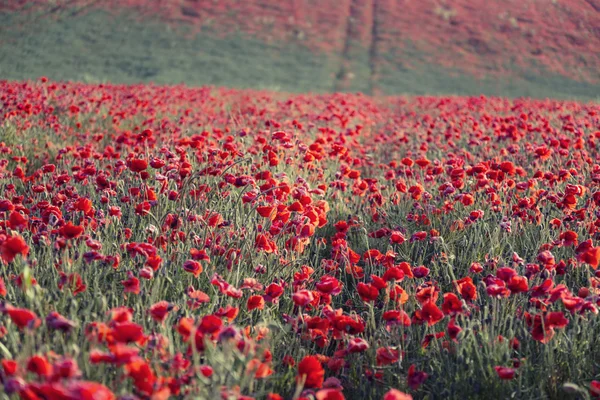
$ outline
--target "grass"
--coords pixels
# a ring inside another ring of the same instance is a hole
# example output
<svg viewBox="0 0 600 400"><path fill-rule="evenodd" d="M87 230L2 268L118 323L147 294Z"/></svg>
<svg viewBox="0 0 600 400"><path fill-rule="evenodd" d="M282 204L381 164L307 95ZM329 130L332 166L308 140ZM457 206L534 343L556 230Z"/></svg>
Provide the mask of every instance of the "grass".
<svg viewBox="0 0 600 400"><path fill-rule="evenodd" d="M125 83L150 82L161 84L173 84L184 83L191 86L212 85L242 88L274 89L289 92L326 92L335 90L369 92L371 88L368 50L352 45L347 56L346 69L341 68L341 56L334 54L318 54L302 46L300 42L266 44L241 33L219 38L208 30L192 36L187 34L186 26L175 29L160 22L149 20L142 22L133 14L112 15L100 10L89 10L81 13L74 10L41 17L33 14L0 13L0 78L12 80L31 79L43 76L56 80ZM492 75L479 80L456 71L449 71L420 61L421 55L411 50L409 42L403 49L396 48L389 54L379 56L390 61L383 64L377 86L383 94L441 94L545 97L593 99L597 97L600 86L579 82L563 77L546 74L531 74L526 71L516 71L511 78ZM345 70L354 76L341 85L337 79ZM398 59L408 61L398 63Z"/></svg>

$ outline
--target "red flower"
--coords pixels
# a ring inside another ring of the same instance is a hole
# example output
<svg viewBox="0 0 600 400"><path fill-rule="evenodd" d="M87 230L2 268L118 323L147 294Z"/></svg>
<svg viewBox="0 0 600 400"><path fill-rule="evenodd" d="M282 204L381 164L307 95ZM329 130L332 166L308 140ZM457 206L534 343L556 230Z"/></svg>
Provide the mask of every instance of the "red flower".
<svg viewBox="0 0 600 400"><path fill-rule="evenodd" d="M447 329L448 334L451 339L456 341L458 334L463 330L459 326L455 324L455 320L453 317L448 324Z"/></svg>
<svg viewBox="0 0 600 400"><path fill-rule="evenodd" d="M533 338L538 341L545 344L551 340L555 333L554 328L565 328L568 324L568 320L562 312L551 312L543 316L539 314L535 315L532 315L526 311L525 316L525 321L531 332Z"/></svg>
<svg viewBox="0 0 600 400"><path fill-rule="evenodd" d="M443 295L443 299L442 309L444 314L450 315L454 315L462 312L462 304L459 298L455 294L451 293L447 293Z"/></svg>
<svg viewBox="0 0 600 400"><path fill-rule="evenodd" d="M35 328L39 326L41 322L35 313L27 309L23 308L16 308L10 305L5 305L3 312L6 314L8 314L12 321L18 328L22 329L26 327L30 327Z"/></svg>
<svg viewBox="0 0 600 400"><path fill-rule="evenodd" d="M39 355L35 355L28 359L27 370L41 377L50 377L52 374L52 366L47 359Z"/></svg>
<svg viewBox="0 0 600 400"><path fill-rule="evenodd" d="M555 260L554 256L550 251L546 250L541 252L537 255L537 259L540 263L540 264L546 268L550 268L555 265Z"/></svg>
<svg viewBox="0 0 600 400"><path fill-rule="evenodd" d="M157 321L162 323L166 318L171 310L175 307L170 303L166 301L161 301L156 303L149 308L149 312L153 320Z"/></svg>
<svg viewBox="0 0 600 400"><path fill-rule="evenodd" d="M398 350L387 347L382 347L377 349L376 354L376 360L378 366L383 366L392 364L398 361L400 356L400 352Z"/></svg>
<svg viewBox="0 0 600 400"><path fill-rule="evenodd" d="M579 245L578 244L578 234L573 231L569 230L564 232L562 232L559 236L559 240L563 242L561 243L565 246Z"/></svg>
<svg viewBox="0 0 600 400"><path fill-rule="evenodd" d="M304 381L304 388L321 388L323 384L324 378L324 370L320 361L317 356L305 356L302 360L298 365L298 370L297 381L300 382Z"/></svg>
<svg viewBox="0 0 600 400"><path fill-rule="evenodd" d="M89 198L80 197L74 204L75 209L81 211L86 215L89 215L92 210L92 202Z"/></svg>
<svg viewBox="0 0 600 400"><path fill-rule="evenodd" d="M496 372L500 379L505 380L511 380L514 378L516 370L513 368L499 366L495 366L494 368Z"/></svg>
<svg viewBox="0 0 600 400"><path fill-rule="evenodd" d="M130 170L136 173L138 173L146 170L148 166L148 162L144 159L133 159L128 162L128 166Z"/></svg>
<svg viewBox="0 0 600 400"><path fill-rule="evenodd" d="M336 389L322 389L324 390L319 390L316 394L316 400L345 400L345 398L341 391Z"/></svg>
<svg viewBox="0 0 600 400"><path fill-rule="evenodd" d="M247 302L247 308L250 312L251 311L255 309L261 310L264 309L265 302L263 297L259 295L252 295L254 296L250 296Z"/></svg>
<svg viewBox="0 0 600 400"><path fill-rule="evenodd" d="M129 278L126 280L121 281L121 282L124 287L124 293L131 293L136 294L136 295L140 293L140 283L139 279L135 277L130 273Z"/></svg>
<svg viewBox="0 0 600 400"><path fill-rule="evenodd" d="M112 330L112 335L114 339L118 342L125 343L137 342L143 339L144 337L143 327L139 325L132 322L124 322L122 323L116 323Z"/></svg>
<svg viewBox="0 0 600 400"><path fill-rule="evenodd" d="M411 324L410 316L406 312L402 310L390 310L383 313L383 318L389 325L398 324L405 326L410 326Z"/></svg>
<svg viewBox="0 0 600 400"><path fill-rule="evenodd" d="M398 231L392 231L390 235L390 243L395 244L403 244L406 239L402 233Z"/></svg>
<svg viewBox="0 0 600 400"><path fill-rule="evenodd" d="M0 247L1 253L2 258L4 262L9 263L13 261L17 255L21 255L25 258L29 252L29 248L24 239L20 236L13 236L8 238L2 243Z"/></svg>
<svg viewBox="0 0 600 400"><path fill-rule="evenodd" d="M316 285L318 291L322 293L334 295L341 293L342 285L335 277L328 275L324 275L321 279Z"/></svg>
<svg viewBox="0 0 600 400"><path fill-rule="evenodd" d="M16 230L22 230L27 227L28 222L28 218L27 215L23 214L22 213L17 211L12 211L9 217L8 225L11 229Z"/></svg>
<svg viewBox="0 0 600 400"><path fill-rule="evenodd" d="M268 363L260 361L260 360L255 358L255 359L250 360L246 367L246 373L251 374L256 378L259 379L265 378L273 374L273 370L270 367Z"/></svg>
<svg viewBox="0 0 600 400"><path fill-rule="evenodd" d="M292 299L295 304L300 307L305 307L313 301L314 301L314 296L312 292L308 290L304 289L296 292L292 295Z"/></svg>
<svg viewBox="0 0 600 400"><path fill-rule="evenodd" d="M277 213L277 208L274 206L258 206L257 209L258 214L262 217L267 218L273 220L275 220Z"/></svg>
<svg viewBox="0 0 600 400"><path fill-rule="evenodd" d="M220 329L223 324L222 319L214 315L207 315L202 318L199 327L198 325L198 330L203 333L207 334L211 334L216 332Z"/></svg>
<svg viewBox="0 0 600 400"><path fill-rule="evenodd" d="M99 383L94 382L78 381L71 381L67 386L67 398L80 399L92 399L113 400L117 397L105 386Z"/></svg>
<svg viewBox="0 0 600 400"><path fill-rule="evenodd" d="M188 272L192 273L195 277L198 277L203 270L203 268L200 262L192 260L187 260L183 265L183 269Z"/></svg>
<svg viewBox="0 0 600 400"><path fill-rule="evenodd" d="M430 270L424 266L421 265L412 269L412 271L414 275L414 277L419 278L423 278L429 275Z"/></svg>
<svg viewBox="0 0 600 400"><path fill-rule="evenodd" d="M376 288L370 284L366 284L362 282L360 282L357 286L357 291L362 300L366 302L372 302L378 299L379 293L378 289Z"/></svg>
<svg viewBox="0 0 600 400"><path fill-rule="evenodd" d="M385 393L382 400L413 400L412 396L399 391L400 390L394 389L390 389L389 391Z"/></svg>
<svg viewBox="0 0 600 400"><path fill-rule="evenodd" d="M593 247L591 239L587 241L583 242L577 247L576 252L577 260L581 262L589 264L595 271L600 263L600 247Z"/></svg>
<svg viewBox="0 0 600 400"><path fill-rule="evenodd" d="M60 228L59 232L64 238L68 239L72 239L77 238L82 235L84 231L84 227L83 226L75 225L71 222L70 221L65 225L64 225Z"/></svg>
<svg viewBox="0 0 600 400"><path fill-rule="evenodd" d="M284 291L283 287L275 283L271 283L265 290L265 300L269 302L276 303L277 303L278 299L278 298L282 296Z"/></svg>
<svg viewBox="0 0 600 400"><path fill-rule="evenodd" d="M427 378L428 376L429 375L422 371L417 371L415 366L414 364L409 367L407 379L409 387L414 390L417 390L421 385Z"/></svg>
<svg viewBox="0 0 600 400"><path fill-rule="evenodd" d="M477 290L475 286L471 277L465 277L454 282L455 286L456 286L457 290L463 298L468 301L473 301L477 299Z"/></svg>
<svg viewBox="0 0 600 400"><path fill-rule="evenodd" d="M64 332L68 332L77 325L74 322L61 315L57 312L53 310L46 318L46 325L53 329L60 330Z"/></svg>
<svg viewBox="0 0 600 400"><path fill-rule="evenodd" d="M509 280L507 284L508 289L510 289L512 294L518 294L516 293L526 292L529 290L528 281L526 277L520 276L514 276L509 279Z"/></svg>
<svg viewBox="0 0 600 400"><path fill-rule="evenodd" d="M255 246L257 250L262 251L266 253L272 253L277 252L277 247L274 241L269 239L268 238L265 234L259 234L256 239L255 244Z"/></svg>
<svg viewBox="0 0 600 400"><path fill-rule="evenodd" d="M17 362L13 360L3 359L1 362L2 367L6 376L12 376L16 374L18 366Z"/></svg>
<svg viewBox="0 0 600 400"><path fill-rule="evenodd" d="M141 358L137 357L135 359L128 363L125 367L126 374L134 380L134 387L142 393L149 395L153 394L154 390L154 385L156 378L151 368L147 362Z"/></svg>
<svg viewBox="0 0 600 400"><path fill-rule="evenodd" d="M361 338L353 338L349 341L347 349L351 353L359 353L365 351L369 348L369 345L367 341Z"/></svg>
<svg viewBox="0 0 600 400"><path fill-rule="evenodd" d="M444 313L436 306L434 302L430 301L425 302L422 307L420 311L420 315L422 320L428 323L429 327L433 325L440 321L444 317Z"/></svg>

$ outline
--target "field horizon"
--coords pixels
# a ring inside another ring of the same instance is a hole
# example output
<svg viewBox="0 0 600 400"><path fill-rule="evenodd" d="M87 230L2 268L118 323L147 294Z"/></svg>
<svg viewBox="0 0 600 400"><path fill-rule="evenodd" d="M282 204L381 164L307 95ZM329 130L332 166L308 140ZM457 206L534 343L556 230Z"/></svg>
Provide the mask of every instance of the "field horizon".
<svg viewBox="0 0 600 400"><path fill-rule="evenodd" d="M516 97L597 99L600 90L599 55L593 49L600 41L595 28L599 19L589 0L580 0L564 5L533 0L505 5L515 15L511 16L499 5L483 16L478 7L457 2L444 8L428 0L421 3L408 3L405 11L397 1L372 0L365 2L343 1L328 12L328 3L312 9L307 0L297 1L278 9L259 2L237 3L232 0L230 13L223 10L229 3L167 2L169 6L161 8L153 1L103 2L80 0L58 2L53 6L38 1L20 2L5 0L0 6L0 21L5 28L0 41L0 72L5 79L35 79L45 75L54 80L76 80L86 82L142 83L204 85L281 90L291 92L362 92L370 94L486 95ZM577 26L568 40L545 26L550 22ZM411 17L415 27L429 21L426 31L396 28L392 20L404 28ZM468 22L474 18L486 18L491 24ZM320 22L325 27L309 33Z"/></svg>

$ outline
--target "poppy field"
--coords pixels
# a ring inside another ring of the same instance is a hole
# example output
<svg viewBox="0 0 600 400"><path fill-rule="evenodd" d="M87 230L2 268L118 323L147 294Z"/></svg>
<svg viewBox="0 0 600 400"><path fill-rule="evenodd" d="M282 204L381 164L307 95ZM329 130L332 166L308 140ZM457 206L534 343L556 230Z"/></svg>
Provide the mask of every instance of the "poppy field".
<svg viewBox="0 0 600 400"><path fill-rule="evenodd" d="M39 399L157 399L180 398L225 399L443 399L448 398L585 399L600 397L600 107L599 103L483 97L372 97L356 94L297 94L204 87L62 83L42 78L35 81L0 81L0 380L4 398Z"/></svg>

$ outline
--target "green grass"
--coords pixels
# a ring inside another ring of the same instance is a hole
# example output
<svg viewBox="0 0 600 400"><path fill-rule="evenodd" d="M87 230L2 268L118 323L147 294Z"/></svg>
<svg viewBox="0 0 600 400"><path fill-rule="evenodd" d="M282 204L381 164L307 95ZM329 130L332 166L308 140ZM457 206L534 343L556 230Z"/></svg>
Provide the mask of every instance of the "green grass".
<svg viewBox="0 0 600 400"><path fill-rule="evenodd" d="M190 39L185 37L185 32L175 32L166 25L155 22L141 23L125 16L113 16L101 11L93 11L86 14L61 16L58 20L46 18L35 20L16 15L0 15L0 24L6 27L0 38L2 44L0 50L0 78L16 80L46 76L52 79L121 83L152 82L160 84L217 85L246 88L278 89L288 91L309 88L316 91L326 91L331 89L333 75L338 65L329 58L312 54L309 50L294 46L281 46L269 45L238 34L222 40L202 33Z"/></svg>
<svg viewBox="0 0 600 400"><path fill-rule="evenodd" d="M207 31L196 35L190 35L186 26L176 29L158 21L141 22L133 15L111 15L103 11L91 10L82 13L72 10L49 16L8 13L0 14L0 79L16 80L29 79L45 76L55 80L125 83L150 82L162 84L213 85L243 88L273 89L289 92L324 92L336 90L369 92L371 88L368 51L353 45L349 52L348 68L354 76L345 87L335 83L341 69L341 55L317 54L298 43L268 44L240 33L233 34L225 38L219 38ZM403 58L410 61L411 68L405 66L409 63L388 62L382 69L378 87L384 94L446 94L545 97L593 99L600 93L600 86L579 82L560 76L534 74L527 71L516 71L513 78L499 78L493 75L483 79L479 79L423 62L419 54L411 51L410 45L392 52L402 52ZM398 60L397 54L383 54L383 59Z"/></svg>

